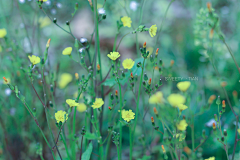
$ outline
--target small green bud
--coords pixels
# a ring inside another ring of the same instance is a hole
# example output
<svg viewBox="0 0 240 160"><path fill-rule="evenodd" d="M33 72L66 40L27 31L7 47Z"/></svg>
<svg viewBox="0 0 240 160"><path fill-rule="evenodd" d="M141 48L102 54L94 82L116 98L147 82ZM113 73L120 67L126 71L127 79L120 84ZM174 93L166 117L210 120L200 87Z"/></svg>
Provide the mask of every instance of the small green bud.
<svg viewBox="0 0 240 160"><path fill-rule="evenodd" d="M69 25L70 24L69 21L66 21L66 25Z"/></svg>
<svg viewBox="0 0 240 160"><path fill-rule="evenodd" d="M53 20L53 23L57 23L57 19L55 17Z"/></svg>
<svg viewBox="0 0 240 160"><path fill-rule="evenodd" d="M218 98L216 102L217 105L220 105L221 103L220 96L218 96Z"/></svg>
<svg viewBox="0 0 240 160"><path fill-rule="evenodd" d="M144 73L144 80L147 81L148 79L148 77L146 73Z"/></svg>

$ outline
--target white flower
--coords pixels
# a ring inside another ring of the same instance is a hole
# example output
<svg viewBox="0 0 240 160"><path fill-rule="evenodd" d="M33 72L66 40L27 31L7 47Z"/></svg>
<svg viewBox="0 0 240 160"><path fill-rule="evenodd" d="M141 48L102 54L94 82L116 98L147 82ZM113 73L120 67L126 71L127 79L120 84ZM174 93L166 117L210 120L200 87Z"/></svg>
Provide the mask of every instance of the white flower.
<svg viewBox="0 0 240 160"><path fill-rule="evenodd" d="M130 9L134 11L136 11L138 6L138 3L135 1L131 1L130 4Z"/></svg>

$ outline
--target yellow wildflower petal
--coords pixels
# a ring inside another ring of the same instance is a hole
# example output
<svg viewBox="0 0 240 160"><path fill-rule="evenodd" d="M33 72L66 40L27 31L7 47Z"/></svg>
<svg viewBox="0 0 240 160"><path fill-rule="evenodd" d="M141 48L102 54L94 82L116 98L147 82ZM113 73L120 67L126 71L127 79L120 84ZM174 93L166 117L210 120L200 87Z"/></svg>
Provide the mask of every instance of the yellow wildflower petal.
<svg viewBox="0 0 240 160"><path fill-rule="evenodd" d="M185 97L179 94L171 94L170 97L169 95L167 99L171 106L176 107L180 104L184 104L185 102Z"/></svg>
<svg viewBox="0 0 240 160"><path fill-rule="evenodd" d="M211 157L207 159L204 160L215 160L215 157Z"/></svg>
<svg viewBox="0 0 240 160"><path fill-rule="evenodd" d="M40 57L33 55L32 56L28 56L29 59L32 64L32 65L36 65L36 64L40 63L41 60Z"/></svg>
<svg viewBox="0 0 240 160"><path fill-rule="evenodd" d="M7 32L5 28L1 29L0 30L0 38L4 38L7 34Z"/></svg>
<svg viewBox="0 0 240 160"><path fill-rule="evenodd" d="M152 25L149 29L149 33L151 37L154 37L155 36L157 32L157 28L156 24L154 25Z"/></svg>
<svg viewBox="0 0 240 160"><path fill-rule="evenodd" d="M119 52L109 52L111 53L107 55L110 59L115 61L116 59L120 57L120 56Z"/></svg>
<svg viewBox="0 0 240 160"><path fill-rule="evenodd" d="M121 20L123 24L124 27L129 27L130 29L131 25L131 22L132 24L131 18L127 16L125 16L121 18Z"/></svg>
<svg viewBox="0 0 240 160"><path fill-rule="evenodd" d="M122 64L125 70L126 69L131 69L134 65L135 62L131 59L129 58L130 59L125 59L122 63Z"/></svg>
<svg viewBox="0 0 240 160"><path fill-rule="evenodd" d="M64 111L61 110L55 113L55 118L58 124L60 122L64 123L68 118L68 114Z"/></svg>
<svg viewBox="0 0 240 160"><path fill-rule="evenodd" d="M159 91L160 92L157 92L150 97L149 99L149 103L152 104L158 104L163 103L164 99L163 98L163 93Z"/></svg>
<svg viewBox="0 0 240 160"><path fill-rule="evenodd" d="M184 92L190 87L191 83L190 81L183 81L185 82L181 82L177 83L177 87L180 91Z"/></svg>
<svg viewBox="0 0 240 160"><path fill-rule="evenodd" d="M104 103L105 102L101 99L103 98L96 98L96 99L92 106L94 108L92 109L100 108Z"/></svg>
<svg viewBox="0 0 240 160"><path fill-rule="evenodd" d="M38 21L39 23L39 27L42 28L43 28L51 24L53 22L48 18L50 17L46 16L44 17L40 17Z"/></svg>
<svg viewBox="0 0 240 160"><path fill-rule="evenodd" d="M178 107L180 111L182 111L188 108L186 105L180 104L176 107Z"/></svg>
<svg viewBox="0 0 240 160"><path fill-rule="evenodd" d="M177 129L183 131L187 129L185 128L189 125L186 123L186 120L181 120L179 124L177 124Z"/></svg>
<svg viewBox="0 0 240 160"><path fill-rule="evenodd" d="M80 103L75 102L75 100L69 99L67 99L66 102L70 107L73 107L78 105Z"/></svg>
<svg viewBox="0 0 240 160"><path fill-rule="evenodd" d="M122 110L121 115L122 113L122 118L126 121L128 122L135 118L135 113L132 112L132 110L126 111L127 110Z"/></svg>
<svg viewBox="0 0 240 160"><path fill-rule="evenodd" d="M72 49L72 47L68 47L66 48L62 51L63 56L64 55L71 55Z"/></svg>
<svg viewBox="0 0 240 160"><path fill-rule="evenodd" d="M59 83L59 87L62 89L66 87L72 80L72 75L68 73L63 73L60 77Z"/></svg>
<svg viewBox="0 0 240 160"><path fill-rule="evenodd" d="M84 103L81 103L77 105L77 109L79 112L83 112L86 111L87 107Z"/></svg>

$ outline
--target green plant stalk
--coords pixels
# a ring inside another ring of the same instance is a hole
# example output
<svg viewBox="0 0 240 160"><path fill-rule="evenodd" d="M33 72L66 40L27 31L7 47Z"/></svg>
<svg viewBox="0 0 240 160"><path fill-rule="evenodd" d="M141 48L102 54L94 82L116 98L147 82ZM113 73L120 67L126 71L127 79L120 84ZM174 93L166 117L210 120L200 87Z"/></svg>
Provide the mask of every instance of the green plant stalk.
<svg viewBox="0 0 240 160"><path fill-rule="evenodd" d="M145 59L144 58L142 69L140 81L139 86L138 95L136 109L136 116L134 126L133 132L133 136L131 137L134 137L136 126L138 118L139 106L140 99L141 89L143 77L144 67L145 63Z"/></svg>
<svg viewBox="0 0 240 160"><path fill-rule="evenodd" d="M99 145L102 144L102 138L99 137L101 137L100 127L98 123L97 122L97 110L95 109L92 111L94 112L94 116L96 124L96 127L97 131L96 129L98 137L99 138L101 139L99 141L101 142L98 143L99 149L100 160L104 160L104 156L103 145Z"/></svg>
<svg viewBox="0 0 240 160"><path fill-rule="evenodd" d="M193 120L191 130L192 146L192 152L195 148L195 144L194 135L194 116L192 116L192 122Z"/></svg>
<svg viewBox="0 0 240 160"><path fill-rule="evenodd" d="M60 135L63 141L66 151L68 158L71 159L71 157L69 153L68 149L65 138L64 137L61 133ZM56 144L56 146L57 146L57 145Z"/></svg>
<svg viewBox="0 0 240 160"><path fill-rule="evenodd" d="M120 114L119 112L120 118L119 116L120 120L122 120L122 118L121 114L123 105L122 96L121 85L118 79L119 92L120 96ZM120 141L119 145L120 155L120 159L118 160L121 160L122 146L122 124L120 121L120 130L119 128L120 134Z"/></svg>
<svg viewBox="0 0 240 160"><path fill-rule="evenodd" d="M116 51L116 46L118 34L119 34L119 29L117 33L115 36L115 38L113 48L113 52Z"/></svg>
<svg viewBox="0 0 240 160"><path fill-rule="evenodd" d="M75 105L74 109L73 122L72 134L71 138L75 138L74 136L75 134L76 118L76 109L77 109ZM76 159L76 155L75 144L75 139L74 139L72 143L72 148L71 146L72 154L72 158L75 159Z"/></svg>
<svg viewBox="0 0 240 160"><path fill-rule="evenodd" d="M117 145L116 144L117 150L118 160L121 160L121 155L119 150L119 146Z"/></svg>
<svg viewBox="0 0 240 160"><path fill-rule="evenodd" d="M133 146L132 142L133 144L132 135L131 127L129 125L129 135L130 149L130 154L129 152L130 158L129 156L130 160L132 160L132 152Z"/></svg>
<svg viewBox="0 0 240 160"><path fill-rule="evenodd" d="M101 61L100 46L99 34L98 23L98 15L97 4L97 0L94 0L94 9L95 17L94 15L95 31L95 51L97 52L98 58L98 63L100 67L100 81L102 81L102 68ZM101 132L101 127L103 119L103 114L104 108L102 108L102 111L100 117L100 130ZM103 85L101 85L101 96L104 101L104 92ZM95 67L97 66L95 63Z"/></svg>

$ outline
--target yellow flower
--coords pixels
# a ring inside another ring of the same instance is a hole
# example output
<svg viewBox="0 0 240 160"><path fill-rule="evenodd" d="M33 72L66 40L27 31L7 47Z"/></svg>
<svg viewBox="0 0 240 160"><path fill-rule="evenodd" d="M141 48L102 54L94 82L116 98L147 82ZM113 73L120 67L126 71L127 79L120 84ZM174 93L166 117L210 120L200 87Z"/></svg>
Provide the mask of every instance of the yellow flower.
<svg viewBox="0 0 240 160"><path fill-rule="evenodd" d="M184 92L190 87L191 83L190 81L183 81L185 82L181 82L177 83L177 87L180 91Z"/></svg>
<svg viewBox="0 0 240 160"><path fill-rule="evenodd" d="M55 113L55 118L58 124L60 122L64 123L66 119L67 121L68 117L68 114L64 111L61 110Z"/></svg>
<svg viewBox="0 0 240 160"><path fill-rule="evenodd" d="M66 48L62 51L63 56L64 55L71 55L72 49L72 47L68 47Z"/></svg>
<svg viewBox="0 0 240 160"><path fill-rule="evenodd" d="M32 56L28 56L29 59L32 64L32 65L36 65L36 64L40 63L41 60L40 57L33 55Z"/></svg>
<svg viewBox="0 0 240 160"><path fill-rule="evenodd" d="M156 25L152 25L149 29L149 33L151 37L154 37L156 34L157 30L157 26Z"/></svg>
<svg viewBox="0 0 240 160"><path fill-rule="evenodd" d="M189 125L186 123L186 120L181 120L179 124L177 125L177 129L183 131L187 129L185 128Z"/></svg>
<svg viewBox="0 0 240 160"><path fill-rule="evenodd" d="M173 137L177 139L178 137L180 142L181 141L185 139L186 135L181 133L177 134L174 134Z"/></svg>
<svg viewBox="0 0 240 160"><path fill-rule="evenodd" d="M46 16L44 17L40 17L38 21L40 25L40 26L38 27L43 28L51 24L53 22L49 19L50 18Z"/></svg>
<svg viewBox="0 0 240 160"><path fill-rule="evenodd" d="M122 64L125 70L126 69L131 69L134 65L135 62L131 59L129 58L130 59L125 59L122 63Z"/></svg>
<svg viewBox="0 0 240 160"><path fill-rule="evenodd" d="M215 160L215 157L211 157L207 159L204 160Z"/></svg>
<svg viewBox="0 0 240 160"><path fill-rule="evenodd" d="M124 27L126 27L126 26L130 28L131 26L131 22L132 24L131 18L127 16L125 16L121 18L121 20L123 24Z"/></svg>
<svg viewBox="0 0 240 160"><path fill-rule="evenodd" d="M66 102L70 107L76 106L80 103L75 102L75 100L69 99L67 99Z"/></svg>
<svg viewBox="0 0 240 160"><path fill-rule="evenodd" d="M184 104L185 102L185 97L179 94L171 94L170 97L169 95L167 99L171 106L172 105L174 107L176 107L180 104Z"/></svg>
<svg viewBox="0 0 240 160"><path fill-rule="evenodd" d="M180 111L182 111L188 108L186 105L180 104L176 107L178 107Z"/></svg>
<svg viewBox="0 0 240 160"><path fill-rule="evenodd" d="M126 111L127 110L122 110L121 115L122 113L122 118L126 121L128 122L135 118L135 113L132 112L132 110Z"/></svg>
<svg viewBox="0 0 240 160"><path fill-rule="evenodd" d="M69 83L72 81L72 75L68 73L63 73L60 77L59 83L59 87L62 89L65 88L68 84Z"/></svg>
<svg viewBox="0 0 240 160"><path fill-rule="evenodd" d="M5 28L1 29L0 30L0 38L4 38L7 34L7 32Z"/></svg>
<svg viewBox="0 0 240 160"><path fill-rule="evenodd" d="M100 108L104 103L105 102L101 99L103 98L96 98L96 99L92 106L94 108L92 109Z"/></svg>
<svg viewBox="0 0 240 160"><path fill-rule="evenodd" d="M3 50L1 44L0 46L0 54Z"/></svg>
<svg viewBox="0 0 240 160"><path fill-rule="evenodd" d="M109 52L111 53L107 55L110 59L115 61L116 59L120 57L120 56L119 52Z"/></svg>
<svg viewBox="0 0 240 160"><path fill-rule="evenodd" d="M164 101L163 97L163 93L159 91L160 92L157 92L150 97L149 99L149 103L152 104L158 104L163 103L163 99Z"/></svg>
<svg viewBox="0 0 240 160"><path fill-rule="evenodd" d="M77 109L79 112L83 112L86 111L87 107L84 103L81 103L77 105Z"/></svg>

